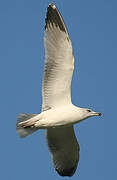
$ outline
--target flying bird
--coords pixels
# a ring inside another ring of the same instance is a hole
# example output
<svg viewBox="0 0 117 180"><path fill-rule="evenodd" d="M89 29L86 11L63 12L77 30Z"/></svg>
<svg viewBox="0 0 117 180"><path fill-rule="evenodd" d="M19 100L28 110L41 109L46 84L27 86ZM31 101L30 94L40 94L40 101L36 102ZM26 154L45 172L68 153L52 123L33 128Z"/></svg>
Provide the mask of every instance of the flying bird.
<svg viewBox="0 0 117 180"><path fill-rule="evenodd" d="M75 135L74 129L73 125L93 116L101 116L101 113L94 112L90 109L77 107L72 104L71 95L71 84L74 67L74 59L71 40L70 40L68 32L61 15L54 3L50 3L48 7L45 22L45 33L44 37L45 53L45 63L44 74L42 84L42 101L43 99L42 108L42 112L39 114L20 114L16 125L16 129L20 137L23 138L36 131L40 129L46 129L46 137L49 150L50 151L53 163L56 170L61 176L71 176L75 173L79 159L79 145Z"/></svg>

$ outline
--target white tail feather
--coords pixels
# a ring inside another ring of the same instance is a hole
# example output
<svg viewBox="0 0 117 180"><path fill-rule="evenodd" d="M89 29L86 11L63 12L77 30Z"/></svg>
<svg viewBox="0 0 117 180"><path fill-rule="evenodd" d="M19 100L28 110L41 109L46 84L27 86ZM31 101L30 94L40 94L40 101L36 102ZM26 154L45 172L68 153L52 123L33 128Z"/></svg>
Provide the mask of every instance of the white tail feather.
<svg viewBox="0 0 117 180"><path fill-rule="evenodd" d="M26 121L38 115L36 114L20 114L18 118L18 120L16 126L16 130L20 137L23 138L31 134L37 130L39 129L35 127L29 127L31 126L25 127L24 127L21 125L23 121L25 124L25 120Z"/></svg>

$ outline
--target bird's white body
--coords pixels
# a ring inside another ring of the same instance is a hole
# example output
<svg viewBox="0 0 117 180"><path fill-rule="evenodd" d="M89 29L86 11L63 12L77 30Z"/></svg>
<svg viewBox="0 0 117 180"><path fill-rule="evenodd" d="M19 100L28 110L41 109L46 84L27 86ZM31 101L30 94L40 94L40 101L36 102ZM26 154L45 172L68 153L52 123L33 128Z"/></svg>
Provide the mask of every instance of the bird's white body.
<svg viewBox="0 0 117 180"><path fill-rule="evenodd" d="M40 129L53 128L58 127L69 126L79 122L80 121L84 119L85 119L84 112L83 110L82 112L82 108L79 108L71 104L70 105L62 106L58 108L54 108L43 112L41 114L37 115L33 118L33 122L34 120L35 122L34 126ZM31 119L30 120L31 122Z"/></svg>

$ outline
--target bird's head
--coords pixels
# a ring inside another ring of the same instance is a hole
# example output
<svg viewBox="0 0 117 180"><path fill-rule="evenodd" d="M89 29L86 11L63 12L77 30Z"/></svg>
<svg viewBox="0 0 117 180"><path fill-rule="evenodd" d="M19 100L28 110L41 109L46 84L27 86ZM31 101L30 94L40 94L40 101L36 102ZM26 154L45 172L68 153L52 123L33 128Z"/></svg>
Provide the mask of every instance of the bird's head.
<svg viewBox="0 0 117 180"><path fill-rule="evenodd" d="M99 112L94 112L93 110L85 108L80 108L82 119L84 119L94 116L100 116L103 115Z"/></svg>

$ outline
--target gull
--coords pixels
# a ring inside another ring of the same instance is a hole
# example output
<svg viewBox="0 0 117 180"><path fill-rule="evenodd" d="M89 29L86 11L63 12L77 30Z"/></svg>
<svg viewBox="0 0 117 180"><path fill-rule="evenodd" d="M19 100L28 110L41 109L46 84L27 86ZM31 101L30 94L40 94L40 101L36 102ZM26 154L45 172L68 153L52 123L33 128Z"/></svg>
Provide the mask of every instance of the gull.
<svg viewBox="0 0 117 180"><path fill-rule="evenodd" d="M77 107L72 104L71 95L71 84L74 67L74 59L71 40L70 40L67 29L65 25L62 17L60 13L53 2L48 7L45 22L45 34L44 38L45 50L45 64L43 80L42 85L42 97L43 101L42 106L42 112L39 114L20 114L16 126L16 130L21 138L25 137L40 129L46 129L46 137L49 150L51 154L52 160L55 168L59 175L64 176L71 176L75 173L79 159L79 150L80 150L78 142L76 138L73 125L93 116L101 116L101 113L94 112L90 109Z"/></svg>

